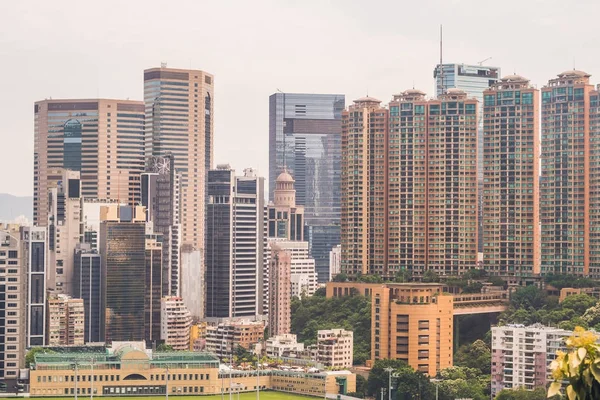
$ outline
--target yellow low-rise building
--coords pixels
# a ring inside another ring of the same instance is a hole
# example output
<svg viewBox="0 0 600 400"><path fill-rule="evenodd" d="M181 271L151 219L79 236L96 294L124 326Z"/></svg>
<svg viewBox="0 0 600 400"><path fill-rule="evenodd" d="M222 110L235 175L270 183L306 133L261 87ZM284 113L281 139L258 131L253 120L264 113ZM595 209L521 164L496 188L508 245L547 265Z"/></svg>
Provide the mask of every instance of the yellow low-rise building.
<svg viewBox="0 0 600 400"><path fill-rule="evenodd" d="M348 371L312 373L271 370L249 371L221 370L218 358L211 354L194 352L155 352L145 349L144 342L122 343L115 342L112 346L49 348L47 352L36 354L30 373L30 396L71 396L75 394L101 396L156 395L172 394L185 395L216 394L234 392L257 391L257 386L262 390L277 390L309 395L341 394L356 391L356 376Z"/></svg>

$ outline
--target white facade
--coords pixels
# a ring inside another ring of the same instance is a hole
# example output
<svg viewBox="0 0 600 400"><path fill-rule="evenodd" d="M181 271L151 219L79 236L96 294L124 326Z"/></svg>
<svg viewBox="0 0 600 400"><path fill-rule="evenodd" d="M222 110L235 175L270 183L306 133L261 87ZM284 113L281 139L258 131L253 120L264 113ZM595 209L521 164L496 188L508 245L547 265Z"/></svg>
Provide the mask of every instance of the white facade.
<svg viewBox="0 0 600 400"><path fill-rule="evenodd" d="M83 221L83 232L84 230L83 238L85 243L89 243L92 250L99 250L100 248L99 236L101 219L101 208L105 206L115 205L122 206L126 206L128 203L105 199L84 198L83 201L82 211Z"/></svg>
<svg viewBox="0 0 600 400"><path fill-rule="evenodd" d="M341 245L337 245L330 250L329 257L329 280L331 281L337 274L341 273Z"/></svg>
<svg viewBox="0 0 600 400"><path fill-rule="evenodd" d="M302 241L290 241L277 238L268 238L269 243L276 243L278 247L290 253L291 259L291 269L292 297L312 296L318 287L317 282L317 275L315 267L315 260L309 257L309 253L308 242ZM270 250L266 255L270 265Z"/></svg>
<svg viewBox="0 0 600 400"><path fill-rule="evenodd" d="M181 296L191 315L194 320L204 319L204 297L205 293L204 280L204 263L201 250L194 250L181 252L181 268L182 272L181 287Z"/></svg>
<svg viewBox="0 0 600 400"><path fill-rule="evenodd" d="M553 380L549 366L556 357L556 350L566 350L562 339L572 335L572 331L548 327L537 324L532 326L516 325L496 326L492 328L492 377L491 390L493 396L503 389L523 388L529 390L533 390L538 387L544 387Z"/></svg>
<svg viewBox="0 0 600 400"><path fill-rule="evenodd" d="M190 313L186 307L182 298L173 296L171 297L165 297L161 299L161 339L165 341L165 344L172 346L173 350L189 350L190 336L190 331L192 323L192 319Z"/></svg>
<svg viewBox="0 0 600 400"><path fill-rule="evenodd" d="M342 329L334 329L330 330L318 330L317 343L318 348L317 361L327 366L351 368L353 363L353 332Z"/></svg>
<svg viewBox="0 0 600 400"><path fill-rule="evenodd" d="M267 357L274 358L286 357L295 358L299 355L298 354L304 351L304 343L297 343L297 336L294 334L284 334L269 338L266 342L266 353Z"/></svg>

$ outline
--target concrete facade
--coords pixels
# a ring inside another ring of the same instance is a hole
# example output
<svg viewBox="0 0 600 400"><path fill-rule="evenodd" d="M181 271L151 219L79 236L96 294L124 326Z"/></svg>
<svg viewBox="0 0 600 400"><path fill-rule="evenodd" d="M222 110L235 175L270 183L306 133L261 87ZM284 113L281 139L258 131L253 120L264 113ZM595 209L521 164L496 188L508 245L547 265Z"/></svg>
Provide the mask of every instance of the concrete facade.
<svg viewBox="0 0 600 400"><path fill-rule="evenodd" d="M85 322L84 303L83 299L75 299L63 294L49 296L48 300L47 335L47 340L46 342L48 346L81 346L85 344L84 330Z"/></svg>
<svg viewBox="0 0 600 400"><path fill-rule="evenodd" d="M317 361L325 366L347 368L351 368L353 364L353 332L342 329L334 329L330 330L319 330L317 334Z"/></svg>
<svg viewBox="0 0 600 400"><path fill-rule="evenodd" d="M191 315L181 298L173 296L165 297L161 300L161 338L165 344L171 346L176 351L188 350L190 346L190 332L192 324L192 320Z"/></svg>

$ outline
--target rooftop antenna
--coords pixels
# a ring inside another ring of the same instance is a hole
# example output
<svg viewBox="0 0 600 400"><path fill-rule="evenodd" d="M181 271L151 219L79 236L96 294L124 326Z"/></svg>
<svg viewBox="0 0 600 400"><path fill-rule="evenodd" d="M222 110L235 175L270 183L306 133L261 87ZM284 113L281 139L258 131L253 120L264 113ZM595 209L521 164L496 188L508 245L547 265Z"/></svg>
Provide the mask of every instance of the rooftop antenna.
<svg viewBox="0 0 600 400"><path fill-rule="evenodd" d="M478 62L479 67L480 66L487 61L491 60L492 58L493 57L489 57L483 60Z"/></svg>
<svg viewBox="0 0 600 400"><path fill-rule="evenodd" d="M440 57L439 64L439 79L438 90L439 94L441 94L445 93L444 71L443 64L443 26L444 25L440 24L440 49L439 53Z"/></svg>

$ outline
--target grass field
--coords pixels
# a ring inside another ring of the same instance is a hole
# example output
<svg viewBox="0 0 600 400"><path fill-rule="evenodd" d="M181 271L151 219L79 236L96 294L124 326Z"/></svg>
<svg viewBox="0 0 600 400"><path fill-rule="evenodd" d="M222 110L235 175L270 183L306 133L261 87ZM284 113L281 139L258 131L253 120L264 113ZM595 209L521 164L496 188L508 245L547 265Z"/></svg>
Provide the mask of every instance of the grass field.
<svg viewBox="0 0 600 400"><path fill-rule="evenodd" d="M279 400L316 399L316 397L306 396L281 392L269 391L260 392L260 400ZM165 398L165 396L126 396L124 397L102 396L101 397L111 400L161 400ZM221 395L197 396L169 396L169 400L221 400ZM256 400L256 392L239 393L239 400ZM35 399L46 400L64 400L74 397L35 397ZM81 395L77 397L82 400L88 399L88 396ZM232 394L232 400L238 400L238 394ZM229 400L229 394L225 394L223 397L224 400ZM96 396L95 397L100 398L100 396Z"/></svg>

